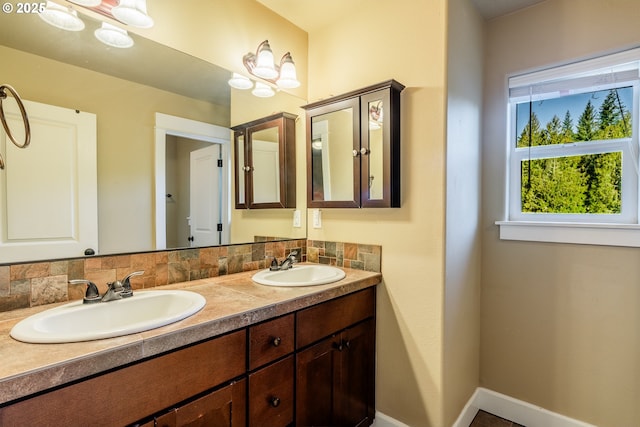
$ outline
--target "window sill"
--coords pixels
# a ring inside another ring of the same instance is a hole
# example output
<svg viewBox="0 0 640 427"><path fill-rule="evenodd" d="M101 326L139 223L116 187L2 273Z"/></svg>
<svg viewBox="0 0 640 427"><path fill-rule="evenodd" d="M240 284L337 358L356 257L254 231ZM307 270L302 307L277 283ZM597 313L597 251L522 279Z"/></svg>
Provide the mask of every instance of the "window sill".
<svg viewBox="0 0 640 427"><path fill-rule="evenodd" d="M579 244L632 247L640 247L640 225L632 224L608 224L586 223L562 223L515 221L497 221L494 223L500 227L500 240L509 240Z"/></svg>

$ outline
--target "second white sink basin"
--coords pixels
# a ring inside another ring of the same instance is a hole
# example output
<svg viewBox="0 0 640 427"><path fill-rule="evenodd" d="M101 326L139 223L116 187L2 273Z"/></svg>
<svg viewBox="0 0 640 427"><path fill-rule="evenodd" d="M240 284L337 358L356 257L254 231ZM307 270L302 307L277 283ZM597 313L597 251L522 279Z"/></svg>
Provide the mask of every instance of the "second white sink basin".
<svg viewBox="0 0 640 427"><path fill-rule="evenodd" d="M84 304L81 300L47 310L24 319L13 327L10 334L16 340L31 343L60 343L86 341L115 337L145 331L167 325L189 317L203 308L206 302L204 297L195 292L180 290L135 291L134 296L116 301Z"/></svg>
<svg viewBox="0 0 640 427"><path fill-rule="evenodd" d="M332 266L317 264L311 265L295 265L291 268L286 270L270 271L269 269L258 272L251 279L260 284L272 286L311 286L332 283L340 280L344 278L346 274L343 270Z"/></svg>

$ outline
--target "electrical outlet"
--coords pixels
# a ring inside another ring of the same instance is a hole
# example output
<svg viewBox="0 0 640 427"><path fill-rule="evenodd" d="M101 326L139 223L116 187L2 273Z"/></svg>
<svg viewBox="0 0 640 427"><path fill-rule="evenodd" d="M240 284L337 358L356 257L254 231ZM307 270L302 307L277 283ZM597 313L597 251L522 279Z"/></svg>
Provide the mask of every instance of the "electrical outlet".
<svg viewBox="0 0 640 427"><path fill-rule="evenodd" d="M293 227L298 228L302 227L301 226L301 214L300 210L295 210L293 214Z"/></svg>
<svg viewBox="0 0 640 427"><path fill-rule="evenodd" d="M313 228L318 228L316 229L322 228L322 226L321 211L318 209L314 209L313 212Z"/></svg>

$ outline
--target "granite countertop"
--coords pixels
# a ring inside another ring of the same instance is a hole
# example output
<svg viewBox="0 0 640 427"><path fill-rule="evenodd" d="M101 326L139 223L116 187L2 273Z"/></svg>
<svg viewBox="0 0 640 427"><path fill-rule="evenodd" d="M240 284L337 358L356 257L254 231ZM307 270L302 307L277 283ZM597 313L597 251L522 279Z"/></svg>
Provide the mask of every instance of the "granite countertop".
<svg viewBox="0 0 640 427"><path fill-rule="evenodd" d="M153 289L188 289L204 296L208 302L202 310L189 318L157 329L119 337L93 341L59 344L32 344L19 342L10 337L10 330L17 322L28 316L62 304L55 304L0 313L0 404L2 404L101 372L228 332L369 287L374 286L381 281L381 274L345 268L346 278L334 283L308 287L273 287L256 284L250 278L256 271L246 272L159 287Z"/></svg>

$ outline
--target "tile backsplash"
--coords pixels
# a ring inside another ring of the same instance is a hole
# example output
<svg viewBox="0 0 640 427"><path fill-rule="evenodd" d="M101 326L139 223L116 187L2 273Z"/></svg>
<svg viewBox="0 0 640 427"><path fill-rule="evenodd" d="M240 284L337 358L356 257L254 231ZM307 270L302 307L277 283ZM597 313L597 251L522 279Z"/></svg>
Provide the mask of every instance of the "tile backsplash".
<svg viewBox="0 0 640 427"><path fill-rule="evenodd" d="M117 255L113 255L0 265L0 312L71 300L82 299L86 285L72 285L67 282L73 279L85 279L94 282L102 293L106 292L107 283L120 279L133 271L144 270L144 275L131 278L133 289L140 289L266 268L272 257L282 259L295 249L300 255L298 260L380 272L381 246L350 243L304 240L287 240L283 241L270 241L217 247L195 248Z"/></svg>

